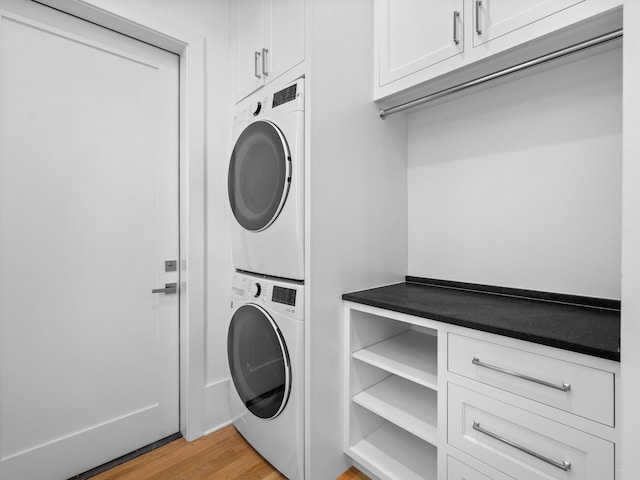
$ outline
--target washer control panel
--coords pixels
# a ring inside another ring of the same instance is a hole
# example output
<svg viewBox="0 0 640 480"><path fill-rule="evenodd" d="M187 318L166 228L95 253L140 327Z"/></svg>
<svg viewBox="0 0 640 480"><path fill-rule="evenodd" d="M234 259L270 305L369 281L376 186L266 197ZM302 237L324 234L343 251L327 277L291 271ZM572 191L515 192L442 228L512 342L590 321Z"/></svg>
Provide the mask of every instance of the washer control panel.
<svg viewBox="0 0 640 480"><path fill-rule="evenodd" d="M272 296L271 300L274 302L292 306L296 306L296 300L297 290L292 288L288 288L276 285L274 285L273 290Z"/></svg>
<svg viewBox="0 0 640 480"><path fill-rule="evenodd" d="M293 282L265 277L258 277L242 273L236 273L233 277L232 292L233 304L238 305L237 300L242 300L248 303L254 303L302 321L304 311L303 304L304 294L303 296L304 286Z"/></svg>

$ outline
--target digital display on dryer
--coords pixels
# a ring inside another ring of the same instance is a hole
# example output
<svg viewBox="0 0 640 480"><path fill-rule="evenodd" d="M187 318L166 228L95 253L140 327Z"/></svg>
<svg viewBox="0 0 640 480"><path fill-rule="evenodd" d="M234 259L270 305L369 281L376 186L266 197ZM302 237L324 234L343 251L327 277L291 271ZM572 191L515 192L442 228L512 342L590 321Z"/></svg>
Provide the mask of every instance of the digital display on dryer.
<svg viewBox="0 0 640 480"><path fill-rule="evenodd" d="M294 84L280 91L275 93L273 97L272 108L274 108L278 106L286 103L290 101L295 100L297 91L297 84Z"/></svg>
<svg viewBox="0 0 640 480"><path fill-rule="evenodd" d="M274 302L292 306L295 306L296 302L296 290L277 286L273 287L272 301Z"/></svg>

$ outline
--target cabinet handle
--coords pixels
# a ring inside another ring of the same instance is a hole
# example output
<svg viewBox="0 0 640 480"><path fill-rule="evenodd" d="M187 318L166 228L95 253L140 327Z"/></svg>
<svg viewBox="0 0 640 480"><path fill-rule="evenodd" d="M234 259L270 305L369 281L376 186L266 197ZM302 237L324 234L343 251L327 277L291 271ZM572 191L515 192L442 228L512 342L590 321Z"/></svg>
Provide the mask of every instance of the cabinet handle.
<svg viewBox="0 0 640 480"><path fill-rule="evenodd" d="M261 76L258 69L258 59L261 55L262 54L258 51L255 51L254 54L254 76L259 79L261 78Z"/></svg>
<svg viewBox="0 0 640 480"><path fill-rule="evenodd" d="M482 5L482 0L476 0L475 5L475 30L477 35L482 35L482 30L480 24L480 8Z"/></svg>
<svg viewBox="0 0 640 480"><path fill-rule="evenodd" d="M267 56L269 52L269 50L263 47L262 52L262 73L265 77L268 76L269 72L267 66Z"/></svg>
<svg viewBox="0 0 640 480"><path fill-rule="evenodd" d="M496 371L509 375L532 382L555 389L567 392L571 390L571 385L566 383L560 385L552 383L509 370L489 364L480 361L480 359L476 357L473 357L472 362L475 365Z"/></svg>
<svg viewBox="0 0 640 480"><path fill-rule="evenodd" d="M460 11L454 11L453 14L453 40L455 45L458 45L460 42L458 35L458 20L460 15Z"/></svg>
<svg viewBox="0 0 640 480"><path fill-rule="evenodd" d="M571 469L571 463L564 460L560 463L546 457L527 448L517 444L485 429L481 428L479 422L474 420L473 429L481 433L497 440L549 464L564 471L567 471Z"/></svg>

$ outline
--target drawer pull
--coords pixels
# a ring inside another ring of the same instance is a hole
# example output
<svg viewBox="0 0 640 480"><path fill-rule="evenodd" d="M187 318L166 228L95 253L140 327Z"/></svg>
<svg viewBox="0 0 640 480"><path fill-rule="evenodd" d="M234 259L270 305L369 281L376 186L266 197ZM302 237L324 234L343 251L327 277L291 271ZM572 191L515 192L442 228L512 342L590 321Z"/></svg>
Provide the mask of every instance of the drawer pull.
<svg viewBox="0 0 640 480"><path fill-rule="evenodd" d="M480 423L474 420L473 429L481 433L497 440L549 464L564 471L567 471L571 469L571 463L564 460L560 463L555 461L535 452L502 437L480 427Z"/></svg>
<svg viewBox="0 0 640 480"><path fill-rule="evenodd" d="M472 359L472 363L475 365L493 370L522 379L542 385L555 389L567 392L571 390L571 385L566 383L560 385L552 383L515 372L499 367L485 363L481 362L479 358L475 357Z"/></svg>

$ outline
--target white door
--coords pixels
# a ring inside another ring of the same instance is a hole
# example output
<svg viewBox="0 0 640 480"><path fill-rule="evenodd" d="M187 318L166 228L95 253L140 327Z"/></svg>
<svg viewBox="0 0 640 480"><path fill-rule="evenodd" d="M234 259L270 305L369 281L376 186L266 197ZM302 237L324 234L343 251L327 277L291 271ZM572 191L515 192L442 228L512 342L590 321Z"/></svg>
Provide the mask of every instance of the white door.
<svg viewBox="0 0 640 480"><path fill-rule="evenodd" d="M179 59L174 55L37 4L20 0L0 0L0 479L13 480L66 479L178 431L178 294L152 293L152 289L179 281L178 272L165 272L165 260L178 260L178 131Z"/></svg>

